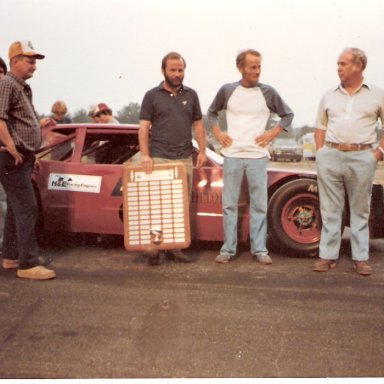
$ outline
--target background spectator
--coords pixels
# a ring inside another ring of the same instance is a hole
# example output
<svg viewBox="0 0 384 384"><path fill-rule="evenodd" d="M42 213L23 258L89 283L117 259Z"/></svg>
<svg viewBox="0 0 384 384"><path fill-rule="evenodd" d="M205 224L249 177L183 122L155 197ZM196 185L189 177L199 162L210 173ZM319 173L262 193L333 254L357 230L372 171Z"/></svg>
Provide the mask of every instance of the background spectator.
<svg viewBox="0 0 384 384"><path fill-rule="evenodd" d="M100 103L98 104L92 108L88 115L97 123L106 124L120 124L118 120L112 115L112 110L104 103Z"/></svg>
<svg viewBox="0 0 384 384"><path fill-rule="evenodd" d="M68 116L67 117L68 110L66 104L62 101L56 101L52 106L51 111L52 115L50 117L44 118L40 120L40 124L41 128L58 124L68 124L72 123L72 119Z"/></svg>

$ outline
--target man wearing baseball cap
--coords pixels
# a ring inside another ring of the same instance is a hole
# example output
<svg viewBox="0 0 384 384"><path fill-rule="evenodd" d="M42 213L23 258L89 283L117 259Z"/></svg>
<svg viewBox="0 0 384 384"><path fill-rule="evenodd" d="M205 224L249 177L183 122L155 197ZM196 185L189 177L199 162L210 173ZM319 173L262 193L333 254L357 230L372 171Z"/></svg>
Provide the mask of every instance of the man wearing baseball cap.
<svg viewBox="0 0 384 384"><path fill-rule="evenodd" d="M37 115L32 102L32 91L26 80L32 77L36 69L36 61L43 59L44 55L36 51L30 41L16 41L9 48L10 71L0 82L0 181L6 191L8 204L5 220L2 267L9 270L16 269L18 277L35 280L45 280L54 278L56 275L54 271L41 266L35 230L35 226L38 214L38 208L31 179L32 172L35 159L34 153L41 146L41 133Z"/></svg>
<svg viewBox="0 0 384 384"><path fill-rule="evenodd" d="M104 103L100 103L92 107L90 111L89 110L88 116L92 118L96 123L105 124L119 124L119 122L112 114L112 110Z"/></svg>

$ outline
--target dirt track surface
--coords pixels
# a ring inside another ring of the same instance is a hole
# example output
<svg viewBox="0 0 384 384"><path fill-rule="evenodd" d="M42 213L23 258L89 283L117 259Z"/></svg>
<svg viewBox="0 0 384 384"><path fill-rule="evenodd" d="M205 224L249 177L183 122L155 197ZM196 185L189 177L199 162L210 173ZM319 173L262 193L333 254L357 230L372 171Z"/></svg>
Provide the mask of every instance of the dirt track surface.
<svg viewBox="0 0 384 384"><path fill-rule="evenodd" d="M263 266L253 261L245 248L236 260L225 265L214 263L220 244L196 244L187 252L197 258L193 264L182 264L163 259L162 265L153 267L139 253L128 253L120 247L107 248L90 243L77 244L71 241L64 244L45 246L41 252L58 274L55 280L44 282L27 281L16 278L14 272L0 270L0 378L83 378L253 377L384 377L384 262L383 258L384 240L371 241L371 263L375 273L369 277L362 277L353 272L348 249L348 241L344 240L342 253L338 267L326 273L311 272L312 259L290 258L272 253L273 265Z"/></svg>

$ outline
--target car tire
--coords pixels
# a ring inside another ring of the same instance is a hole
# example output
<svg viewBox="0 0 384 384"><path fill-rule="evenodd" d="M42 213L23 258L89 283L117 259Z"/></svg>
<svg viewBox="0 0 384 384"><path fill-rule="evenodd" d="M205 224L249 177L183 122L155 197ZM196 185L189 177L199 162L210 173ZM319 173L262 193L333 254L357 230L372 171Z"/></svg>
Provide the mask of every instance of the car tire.
<svg viewBox="0 0 384 384"><path fill-rule="evenodd" d="M268 232L272 247L276 248L280 253L294 256L315 257L318 255L321 227L321 220L317 181L314 179L298 179L288 182L275 191L269 200L268 213Z"/></svg>

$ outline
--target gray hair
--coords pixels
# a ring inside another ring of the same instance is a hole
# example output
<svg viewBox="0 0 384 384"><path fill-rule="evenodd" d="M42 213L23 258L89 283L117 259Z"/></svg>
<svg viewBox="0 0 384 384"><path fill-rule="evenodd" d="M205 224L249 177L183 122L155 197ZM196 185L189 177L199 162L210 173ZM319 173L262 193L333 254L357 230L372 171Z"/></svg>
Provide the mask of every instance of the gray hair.
<svg viewBox="0 0 384 384"><path fill-rule="evenodd" d="M348 52L352 54L353 56L353 62L356 64L360 63L362 66L362 68L364 71L367 65L367 57L365 53L365 52L358 48L355 48L349 47L344 49L344 52Z"/></svg>

